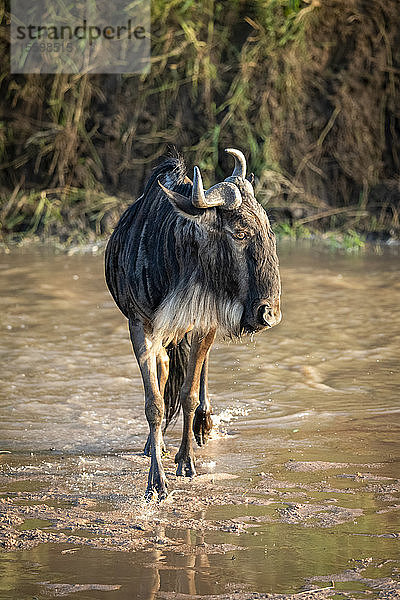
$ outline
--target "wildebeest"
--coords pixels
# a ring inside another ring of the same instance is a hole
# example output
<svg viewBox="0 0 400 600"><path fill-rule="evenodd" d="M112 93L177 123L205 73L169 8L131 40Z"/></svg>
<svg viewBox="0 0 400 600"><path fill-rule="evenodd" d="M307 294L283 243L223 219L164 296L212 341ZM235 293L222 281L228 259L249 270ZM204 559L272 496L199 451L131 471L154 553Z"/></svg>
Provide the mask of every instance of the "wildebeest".
<svg viewBox="0 0 400 600"><path fill-rule="evenodd" d="M281 288L275 237L264 209L256 200L251 177L246 180L246 159L240 150L226 149L235 160L234 173L221 182L204 191L200 170L195 166L193 183L186 175L183 159L178 156L167 159L152 172L142 195L123 214L107 245L105 261L107 284L116 303L129 322L130 336L143 380L145 396L145 411L150 431L144 452L152 458L146 494L150 498L155 491L161 499L167 495L167 486L161 458L163 444L162 422L165 415L165 429L181 405L183 410L183 432L181 444L175 459L178 475L195 476L195 469L192 442L192 430L199 445L204 444L212 427L207 387L209 351L217 332L231 338L238 338L247 333L254 333L274 326L281 321L280 300Z"/></svg>

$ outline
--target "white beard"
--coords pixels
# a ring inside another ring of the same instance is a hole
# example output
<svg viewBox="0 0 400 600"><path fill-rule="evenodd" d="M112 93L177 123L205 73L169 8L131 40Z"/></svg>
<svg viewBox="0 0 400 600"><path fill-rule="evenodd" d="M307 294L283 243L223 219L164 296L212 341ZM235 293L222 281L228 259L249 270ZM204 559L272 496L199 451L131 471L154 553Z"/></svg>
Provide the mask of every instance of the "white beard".
<svg viewBox="0 0 400 600"><path fill-rule="evenodd" d="M194 331L205 334L210 330L215 328L219 334L225 337L236 337L240 335L240 325L243 312L243 306L239 300L232 300L225 298L217 298L201 289L200 284L194 283L182 289L176 289L167 296L156 312L153 324L153 335L156 343L160 343L165 346L172 342L179 342L188 331Z"/></svg>

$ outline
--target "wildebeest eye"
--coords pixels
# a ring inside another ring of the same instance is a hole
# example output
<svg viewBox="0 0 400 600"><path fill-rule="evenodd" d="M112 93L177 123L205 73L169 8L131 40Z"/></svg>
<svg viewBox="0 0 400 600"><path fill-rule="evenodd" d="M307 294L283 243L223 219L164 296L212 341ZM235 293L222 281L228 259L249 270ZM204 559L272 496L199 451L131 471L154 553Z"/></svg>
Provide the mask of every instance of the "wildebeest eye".
<svg viewBox="0 0 400 600"><path fill-rule="evenodd" d="M232 235L233 238L238 240L242 240L246 239L247 235L248 234L244 231L235 231L237 232L233 232Z"/></svg>

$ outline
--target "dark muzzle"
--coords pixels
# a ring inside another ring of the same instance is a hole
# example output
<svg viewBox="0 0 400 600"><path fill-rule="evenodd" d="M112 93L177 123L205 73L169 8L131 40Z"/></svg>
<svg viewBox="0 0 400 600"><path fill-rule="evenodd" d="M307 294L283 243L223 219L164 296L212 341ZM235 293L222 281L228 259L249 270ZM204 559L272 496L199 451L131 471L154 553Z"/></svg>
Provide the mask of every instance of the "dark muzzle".
<svg viewBox="0 0 400 600"><path fill-rule="evenodd" d="M247 333L254 333L274 326L280 323L282 317L280 309L280 303L279 299L276 301L271 301L264 299L256 301L256 302L244 312L242 319L242 330Z"/></svg>
<svg viewBox="0 0 400 600"><path fill-rule="evenodd" d="M279 299L272 303L268 301L262 300L256 307L255 316L258 326L267 327L272 327L280 323L282 317L280 309L280 304Z"/></svg>

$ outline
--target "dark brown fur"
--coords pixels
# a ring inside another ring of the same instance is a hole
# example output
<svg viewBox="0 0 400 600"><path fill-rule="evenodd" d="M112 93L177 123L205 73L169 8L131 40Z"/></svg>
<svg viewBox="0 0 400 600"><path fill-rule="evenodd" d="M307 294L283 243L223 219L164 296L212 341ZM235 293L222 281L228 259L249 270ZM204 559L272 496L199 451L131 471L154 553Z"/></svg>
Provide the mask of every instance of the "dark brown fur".
<svg viewBox="0 0 400 600"><path fill-rule="evenodd" d="M205 442L211 428L210 407L207 392L208 353L217 331L232 338L259 331L278 323L280 319L280 281L275 239L265 212L256 200L250 183L239 176L227 178L231 183L221 186L221 191L236 186L242 204L234 209L224 207L196 208L190 202L192 184L188 182L183 162L180 158L171 158L153 172L141 197L125 212L110 239L106 250L106 277L109 288L118 306L129 321L132 344L142 373L146 401L145 408L150 430L146 451L152 456L147 492L151 496L155 490L161 497L166 496L166 482L161 460L162 437L160 425L165 414L167 426L179 406L183 407L184 421L182 443L176 458L178 475L194 476L195 472L192 444L192 428L199 445ZM172 190L181 202L174 202L168 190ZM169 196L158 186L161 182Z"/></svg>

